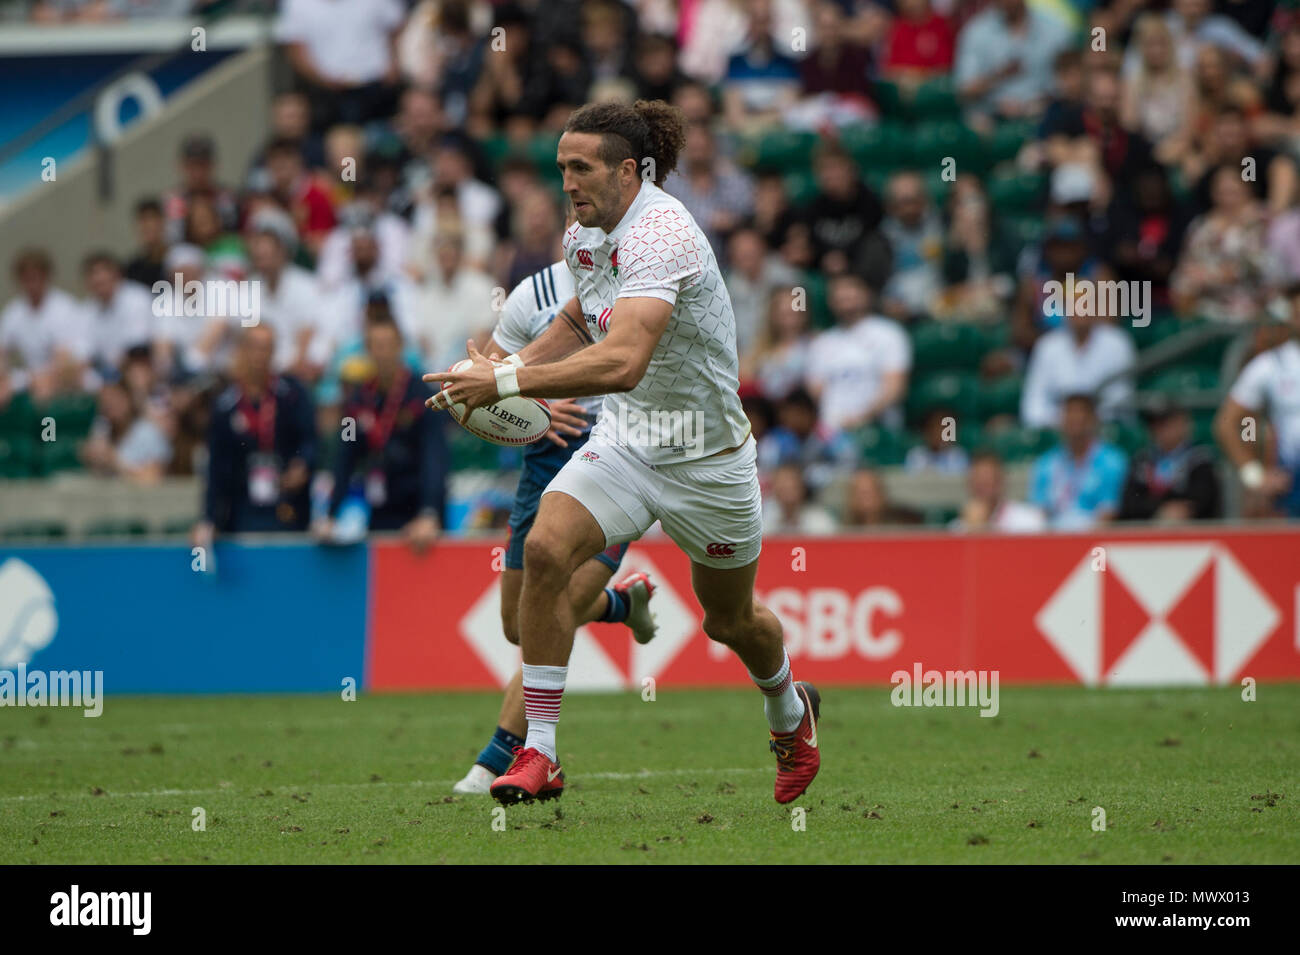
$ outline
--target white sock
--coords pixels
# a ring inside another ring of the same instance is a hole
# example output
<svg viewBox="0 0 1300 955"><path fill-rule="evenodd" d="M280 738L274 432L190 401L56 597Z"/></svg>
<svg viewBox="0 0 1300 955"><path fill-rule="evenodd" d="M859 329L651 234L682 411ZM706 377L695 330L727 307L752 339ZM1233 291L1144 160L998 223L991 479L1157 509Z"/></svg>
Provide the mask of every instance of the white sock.
<svg viewBox="0 0 1300 955"><path fill-rule="evenodd" d="M795 731L802 721L806 706L794 686L788 654L783 651L783 662L776 674L767 678L760 678L750 673L751 678L763 694L765 713L772 732L780 734L787 734Z"/></svg>
<svg viewBox="0 0 1300 955"><path fill-rule="evenodd" d="M522 681L528 725L525 747L537 749L553 761L557 761L556 742L556 732L562 696L567 676L567 666L533 666L525 663L522 667Z"/></svg>

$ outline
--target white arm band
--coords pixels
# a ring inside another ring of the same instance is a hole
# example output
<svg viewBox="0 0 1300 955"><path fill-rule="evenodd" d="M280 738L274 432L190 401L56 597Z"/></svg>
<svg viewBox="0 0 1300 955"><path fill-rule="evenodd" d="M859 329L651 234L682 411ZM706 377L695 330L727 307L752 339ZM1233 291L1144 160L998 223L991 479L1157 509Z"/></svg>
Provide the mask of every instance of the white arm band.
<svg viewBox="0 0 1300 955"><path fill-rule="evenodd" d="M501 361L511 364L516 368L524 367L524 362L517 353L505 356Z"/></svg>
<svg viewBox="0 0 1300 955"><path fill-rule="evenodd" d="M496 366L494 370L498 390L499 398L503 399L519 395L519 386L517 380L518 366L512 363L503 363Z"/></svg>

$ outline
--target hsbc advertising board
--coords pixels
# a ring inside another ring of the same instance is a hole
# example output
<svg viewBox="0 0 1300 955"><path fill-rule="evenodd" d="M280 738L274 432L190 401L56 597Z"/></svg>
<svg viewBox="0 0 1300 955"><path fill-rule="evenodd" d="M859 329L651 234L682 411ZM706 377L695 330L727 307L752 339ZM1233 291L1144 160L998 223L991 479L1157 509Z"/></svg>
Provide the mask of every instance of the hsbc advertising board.
<svg viewBox="0 0 1300 955"><path fill-rule="evenodd" d="M799 677L828 684L885 683L899 669L998 670L1003 682L1128 686L1229 684L1248 677L1266 681L1300 678L1300 642L1295 611L1300 592L1300 535L1294 531L1220 530L1211 535L1180 533L1061 535L1035 537L924 535L765 540L757 587L760 598L779 616ZM372 689L492 688L504 685L519 662L518 650L503 640L499 615L500 545L488 543L444 543L421 558L396 543L373 546L366 684ZM708 640L700 628L701 612L691 590L689 562L670 542L656 540L634 543L620 573L647 570L658 588L651 605L660 626L655 641L640 647L622 626L591 623L579 629L570 666L569 687L593 690L640 688L647 677L664 686L745 685L745 670L728 651Z"/></svg>

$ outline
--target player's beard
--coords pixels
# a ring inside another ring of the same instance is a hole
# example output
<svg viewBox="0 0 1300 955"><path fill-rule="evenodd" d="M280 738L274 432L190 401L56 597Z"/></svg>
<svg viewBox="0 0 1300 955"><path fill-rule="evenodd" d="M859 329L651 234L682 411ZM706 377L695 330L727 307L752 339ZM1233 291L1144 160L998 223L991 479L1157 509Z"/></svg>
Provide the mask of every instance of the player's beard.
<svg viewBox="0 0 1300 955"><path fill-rule="evenodd" d="M582 198L587 204L583 209L577 210L575 205L575 213L580 224L586 228L597 228L608 231L618 224L607 220L609 216L617 207L620 194L617 171L612 171L600 190L592 190Z"/></svg>

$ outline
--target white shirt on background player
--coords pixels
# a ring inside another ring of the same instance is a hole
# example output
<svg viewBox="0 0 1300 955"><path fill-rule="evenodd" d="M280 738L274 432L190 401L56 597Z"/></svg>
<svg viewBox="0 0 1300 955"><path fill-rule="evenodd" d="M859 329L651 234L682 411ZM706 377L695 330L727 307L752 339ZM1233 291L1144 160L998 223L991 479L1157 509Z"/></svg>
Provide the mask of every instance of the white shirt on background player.
<svg viewBox="0 0 1300 955"><path fill-rule="evenodd" d="M405 20L405 6L397 0L286 0L274 27L274 38L281 43L302 43L315 67L326 78L351 85L360 85L382 80L392 64L390 35L401 27Z"/></svg>
<svg viewBox="0 0 1300 955"><path fill-rule="evenodd" d="M808 354L807 375L809 384L820 389L819 418L824 425L836 431L861 417L877 399L888 373L909 371L912 363L911 342L897 322L878 316L868 316L848 327L837 326L821 333L814 338ZM901 425L901 411L896 407L886 410L880 419L883 423L893 426Z"/></svg>
<svg viewBox="0 0 1300 955"><path fill-rule="evenodd" d="M592 441L626 447L647 464L665 464L685 460L685 448L671 446L672 436L633 445L625 439L638 434L637 423L662 420L661 415L679 412L694 424L702 416L702 440L694 457L705 457L742 444L750 429L739 399L736 327L730 299L715 257L703 233L680 201L645 181L620 222L609 233L575 223L565 232L563 245L566 262L574 278L588 331L597 342L606 337L615 302L621 298L655 297L673 305L670 320L655 347L645 374L630 392L606 395L600 418L592 432ZM617 276L611 258L617 249ZM620 421L626 422L627 431L620 434ZM700 441L700 434L691 433L690 440Z"/></svg>
<svg viewBox="0 0 1300 955"><path fill-rule="evenodd" d="M509 354L516 353L536 339L549 327L561 309L576 293L573 279L565 261L559 261L519 282L507 298L499 320L492 334L493 340ZM604 396L589 396L575 399L593 422L599 414L604 401Z"/></svg>
<svg viewBox="0 0 1300 955"><path fill-rule="evenodd" d="M1300 343L1292 339L1253 358L1243 369L1229 392L1229 396L1242 407L1257 413L1267 413L1277 436L1279 462L1286 468L1292 469L1300 465Z"/></svg>

